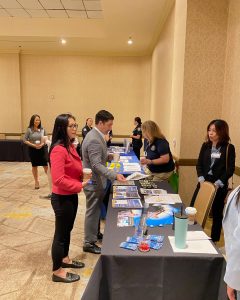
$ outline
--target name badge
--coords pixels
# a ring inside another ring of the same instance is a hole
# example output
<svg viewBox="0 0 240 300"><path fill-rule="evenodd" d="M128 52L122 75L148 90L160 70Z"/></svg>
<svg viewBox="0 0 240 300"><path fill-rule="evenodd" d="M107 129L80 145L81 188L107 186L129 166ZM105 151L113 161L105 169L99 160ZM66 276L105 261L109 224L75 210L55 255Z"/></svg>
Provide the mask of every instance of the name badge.
<svg viewBox="0 0 240 300"><path fill-rule="evenodd" d="M151 149L150 147L151 151L155 151L156 149L155 145L152 145Z"/></svg>
<svg viewBox="0 0 240 300"><path fill-rule="evenodd" d="M221 153L212 153L211 156L211 158L215 158L216 159L221 157Z"/></svg>

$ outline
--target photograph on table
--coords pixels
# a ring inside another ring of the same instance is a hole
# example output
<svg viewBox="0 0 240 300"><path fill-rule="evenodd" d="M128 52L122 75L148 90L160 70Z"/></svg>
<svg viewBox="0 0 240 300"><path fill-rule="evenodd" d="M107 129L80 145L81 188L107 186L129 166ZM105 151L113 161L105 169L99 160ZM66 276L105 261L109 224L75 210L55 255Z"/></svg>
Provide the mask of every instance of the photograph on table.
<svg viewBox="0 0 240 300"><path fill-rule="evenodd" d="M174 214L179 212L181 210L171 205L160 205L154 204L149 206L147 215L146 224L147 226L151 227L155 227L160 226L169 225L173 224L173 218Z"/></svg>

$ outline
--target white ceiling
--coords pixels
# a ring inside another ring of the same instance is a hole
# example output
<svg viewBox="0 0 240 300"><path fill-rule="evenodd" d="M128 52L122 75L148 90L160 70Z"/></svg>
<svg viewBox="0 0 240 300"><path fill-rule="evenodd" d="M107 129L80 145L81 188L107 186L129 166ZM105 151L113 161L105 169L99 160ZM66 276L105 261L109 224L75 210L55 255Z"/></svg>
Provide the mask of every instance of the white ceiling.
<svg viewBox="0 0 240 300"><path fill-rule="evenodd" d="M0 0L0 52L19 51L19 49L24 53L64 53L88 55L122 55L126 56L147 55L151 53L156 43L164 23L174 3L174 0L103 0L99 1L95 0ZM134 44L130 46L126 42L131 35ZM67 42L64 46L59 42L61 38L65 38Z"/></svg>
<svg viewBox="0 0 240 300"><path fill-rule="evenodd" d="M48 18L103 18L102 9L100 0L0 0L0 16L8 17L12 17L41 18L39 17ZM91 13L96 12L98 13Z"/></svg>

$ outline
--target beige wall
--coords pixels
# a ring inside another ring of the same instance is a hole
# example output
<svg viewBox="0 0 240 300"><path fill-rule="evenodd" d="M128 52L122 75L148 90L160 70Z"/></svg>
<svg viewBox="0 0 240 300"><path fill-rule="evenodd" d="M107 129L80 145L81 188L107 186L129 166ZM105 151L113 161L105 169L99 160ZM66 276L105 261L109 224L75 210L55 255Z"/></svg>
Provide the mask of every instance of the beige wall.
<svg viewBox="0 0 240 300"><path fill-rule="evenodd" d="M171 107L172 79L173 58L174 38L174 16L175 10L173 9L170 14L166 21L162 31L158 42L153 52L152 57L151 84L151 105L150 118L158 123L163 133L167 136L169 136L170 126L169 118Z"/></svg>
<svg viewBox="0 0 240 300"><path fill-rule="evenodd" d="M40 114L43 122L43 126L50 132L52 128L55 117L60 113L71 112L75 115L81 128L85 123L86 117L94 117L97 111L101 109L106 109L113 113L115 117L115 121L113 131L116 134L130 134L134 126L133 123L134 116L139 116L145 119L149 117L150 79L150 57L102 57L68 56L55 56L21 55L21 79L22 91L23 129L27 126L31 115L36 113Z"/></svg>
<svg viewBox="0 0 240 300"><path fill-rule="evenodd" d="M173 64L172 75L172 83L171 106L171 110L169 122L170 122L169 129L169 139L172 151L179 157L180 157L181 128L182 118L183 92L184 68L185 45L186 27L187 4L187 0L179 0L175 2L174 36Z"/></svg>
<svg viewBox="0 0 240 300"><path fill-rule="evenodd" d="M240 33L240 2L237 0L229 0L229 10L227 38L226 61L225 75L224 94L222 112L222 117L228 121L230 129L230 135L232 142L236 148L236 165L240 168L240 130L239 126L240 114L240 57L240 41L239 37Z"/></svg>
<svg viewBox="0 0 240 300"><path fill-rule="evenodd" d="M175 2L175 4L170 13L167 19L157 44L153 52L152 58L151 93L151 109L150 114L151 118L157 122L169 141L172 150L178 157L180 153L182 106L183 85L184 63L185 42L186 22L187 0L180 0Z"/></svg>
<svg viewBox="0 0 240 300"><path fill-rule="evenodd" d="M200 147L205 138L207 125L212 119L221 117L223 96L225 57L225 53L227 33L227 26L228 6L226 0L188 0L186 41L185 56L184 76L183 97L181 150L180 153L181 158L196 158L199 152Z"/></svg>
<svg viewBox="0 0 240 300"><path fill-rule="evenodd" d="M0 102L1 106L0 113L0 132L5 133L19 133L22 131L21 126L21 108L20 85L19 62L18 54L0 54Z"/></svg>
<svg viewBox="0 0 240 300"><path fill-rule="evenodd" d="M203 143L206 133L206 127L211 120L217 118L221 118L222 112L223 92L224 84L225 56L227 33L228 3L226 0L188 0L186 31L185 58L184 71L183 94L182 120L181 129L181 137L180 158L197 158L202 143ZM189 202L193 192L192 187L197 183L197 176L192 176L193 172L186 168L180 169L180 193L187 204Z"/></svg>

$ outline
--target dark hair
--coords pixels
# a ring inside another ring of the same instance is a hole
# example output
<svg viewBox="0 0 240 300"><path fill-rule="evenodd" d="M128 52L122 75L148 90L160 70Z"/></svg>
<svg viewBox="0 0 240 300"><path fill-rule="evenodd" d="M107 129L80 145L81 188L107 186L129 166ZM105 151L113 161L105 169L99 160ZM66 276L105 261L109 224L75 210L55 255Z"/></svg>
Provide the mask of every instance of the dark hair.
<svg viewBox="0 0 240 300"><path fill-rule="evenodd" d="M211 125L215 125L216 131L217 134L219 138L218 145L227 144L228 144L230 140L229 133L229 127L226 121L219 119L215 119L209 123L207 127L207 130L208 132L211 126ZM208 135L207 135L206 139L208 143L212 143L211 142Z"/></svg>
<svg viewBox="0 0 240 300"><path fill-rule="evenodd" d="M101 120L104 123L110 120L114 120L114 116L109 112L105 110L102 110L98 112L95 117L95 124L98 124Z"/></svg>
<svg viewBox="0 0 240 300"><path fill-rule="evenodd" d="M71 118L75 120L75 117L68 113L66 114L60 114L60 115L56 117L53 130L52 137L52 142L49 153L49 156L52 150L55 146L60 144L63 145L69 152L69 147L72 141L70 141L70 140L67 133L67 128L69 123L69 119Z"/></svg>
<svg viewBox="0 0 240 300"><path fill-rule="evenodd" d="M135 117L135 119L134 120L139 124L137 125L141 125L142 124L141 119L140 117Z"/></svg>
<svg viewBox="0 0 240 300"><path fill-rule="evenodd" d="M85 125L87 125L88 120L91 119L93 119L89 117L89 118L86 119L86 121Z"/></svg>
<svg viewBox="0 0 240 300"><path fill-rule="evenodd" d="M40 120L40 122L37 128L40 129L42 128L41 123L41 119L39 115L36 114L32 115L32 116L30 120L28 128L29 128L33 129L34 127L34 122L36 117L38 117Z"/></svg>

